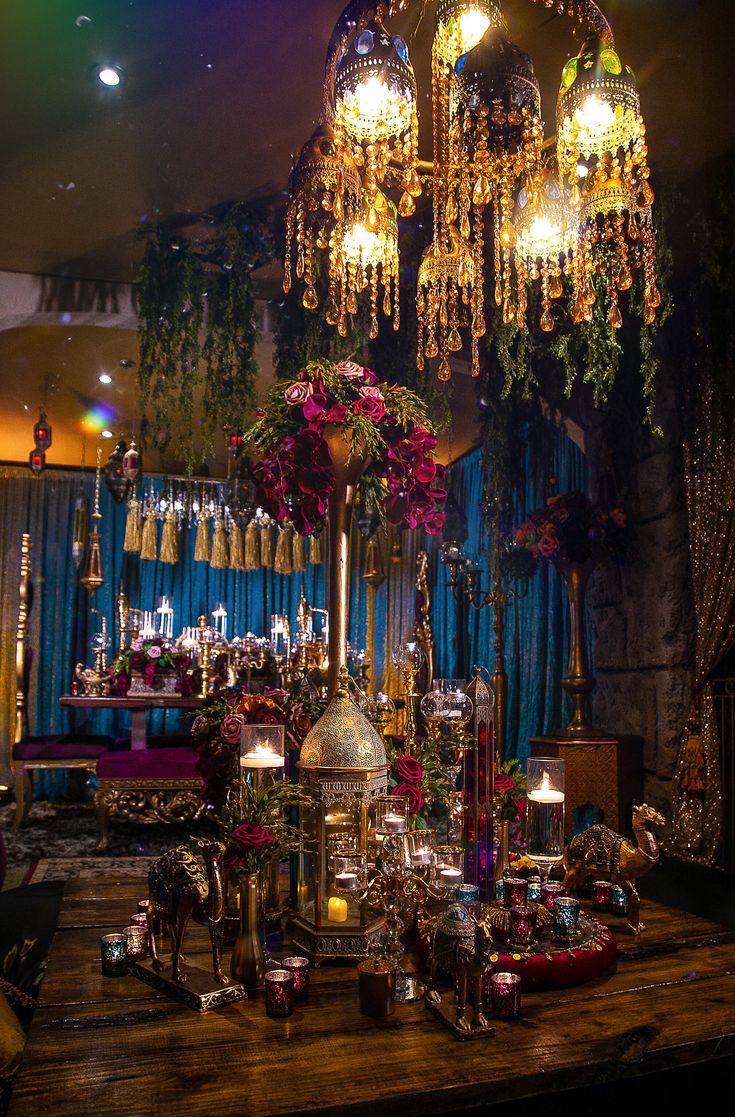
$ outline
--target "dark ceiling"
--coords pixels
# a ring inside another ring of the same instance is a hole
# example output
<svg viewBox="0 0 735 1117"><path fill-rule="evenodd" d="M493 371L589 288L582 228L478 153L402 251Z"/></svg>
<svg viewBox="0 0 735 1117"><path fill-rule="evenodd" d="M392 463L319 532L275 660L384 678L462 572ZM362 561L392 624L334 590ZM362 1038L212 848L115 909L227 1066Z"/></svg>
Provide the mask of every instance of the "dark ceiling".
<svg viewBox="0 0 735 1117"><path fill-rule="evenodd" d="M74 5L46 0L6 0L0 20L0 91L3 174L0 189L0 269L124 281L133 279L141 252L139 229L158 216L196 214L233 199L277 196L286 184L292 154L310 133L318 114L325 45L341 7L339 0L80 0ZM654 170L682 180L733 145L735 121L721 94L728 80L733 0L608 0L602 5L612 24L620 53L638 75ZM553 130L554 102L561 66L573 49L572 23L527 0L508 0L504 5L513 38L531 53L542 83L547 130ZM410 49L420 86L424 141L431 122L427 65L434 6L430 2ZM127 72L127 83L117 90L101 90L90 75L94 65L113 61ZM416 0L392 27L411 36L423 1Z"/></svg>

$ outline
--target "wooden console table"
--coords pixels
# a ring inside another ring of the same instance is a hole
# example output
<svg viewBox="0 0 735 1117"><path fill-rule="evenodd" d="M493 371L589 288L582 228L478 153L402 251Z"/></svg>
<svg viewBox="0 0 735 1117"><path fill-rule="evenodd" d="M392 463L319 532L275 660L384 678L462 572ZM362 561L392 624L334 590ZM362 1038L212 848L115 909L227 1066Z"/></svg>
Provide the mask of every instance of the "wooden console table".
<svg viewBox="0 0 735 1117"><path fill-rule="evenodd" d="M40 998L8 1117L168 1117L179 1112L191 1117L258 1117L275 1114L324 1114L336 1117L436 1114L528 1098L529 1106L513 1113L538 1112L538 1101L553 1092L604 1083L606 1092L623 1079L628 1101L618 1112L635 1112L640 1094L639 1076L679 1068L693 1074L698 1063L735 1058L735 934L719 924L646 901L642 912L649 929L638 940L625 934L622 919L608 919L621 947L617 970L587 984L560 991L526 995L520 1022L496 1021L496 1037L460 1043L420 1004L401 1007L383 1023L360 1015L355 968L326 965L313 973L309 1001L284 1022L267 1018L261 999L240 1002L201 1016L159 994L131 976L115 979L100 976L99 935L123 927L145 889L142 881L69 881ZM191 927L185 950L191 961L206 944L206 933ZM707 1062L706 1073L724 1063Z"/></svg>
<svg viewBox="0 0 735 1117"><path fill-rule="evenodd" d="M131 750L141 750L147 748L146 717L148 711L154 709L198 709L203 705L203 699L196 697L183 698L173 695L151 694L151 696L106 696L102 697L84 696L62 696L59 701L62 706L73 709L117 709L130 711L131 719Z"/></svg>

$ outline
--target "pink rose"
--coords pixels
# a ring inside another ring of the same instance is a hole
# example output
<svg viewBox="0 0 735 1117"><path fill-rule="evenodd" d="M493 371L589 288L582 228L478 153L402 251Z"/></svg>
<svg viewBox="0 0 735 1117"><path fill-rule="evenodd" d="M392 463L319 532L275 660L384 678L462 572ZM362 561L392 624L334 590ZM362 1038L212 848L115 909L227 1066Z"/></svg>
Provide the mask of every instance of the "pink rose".
<svg viewBox="0 0 735 1117"><path fill-rule="evenodd" d="M378 423L384 418L386 411L383 400L370 397L361 397L354 405L354 413L363 415L374 423Z"/></svg>
<svg viewBox="0 0 735 1117"><path fill-rule="evenodd" d="M161 649L158 645L153 645L148 648L147 652L147 656L151 659L158 659L161 655Z"/></svg>
<svg viewBox="0 0 735 1117"><path fill-rule="evenodd" d="M373 386L362 386L359 390L359 395L364 398L370 398L379 400L384 402L384 397L379 387Z"/></svg>
<svg viewBox="0 0 735 1117"><path fill-rule="evenodd" d="M364 370L362 366L352 361L342 361L335 365L335 371L349 379L358 379L363 380Z"/></svg>
<svg viewBox="0 0 735 1117"><path fill-rule="evenodd" d="M143 638L138 637L131 642L131 649L134 651L142 651L144 646Z"/></svg>
<svg viewBox="0 0 735 1117"><path fill-rule="evenodd" d="M549 558L559 550L559 543L555 536L546 534L540 538L538 545L539 552L544 558Z"/></svg>
<svg viewBox="0 0 735 1117"><path fill-rule="evenodd" d="M284 391L284 397L287 403L290 407L303 406L311 394L312 390L311 384L307 382L294 382Z"/></svg>
<svg viewBox="0 0 735 1117"><path fill-rule="evenodd" d="M221 724L219 732L223 740L230 744L237 744L240 740L242 727L245 723L245 719L241 714L235 713L226 715Z"/></svg>

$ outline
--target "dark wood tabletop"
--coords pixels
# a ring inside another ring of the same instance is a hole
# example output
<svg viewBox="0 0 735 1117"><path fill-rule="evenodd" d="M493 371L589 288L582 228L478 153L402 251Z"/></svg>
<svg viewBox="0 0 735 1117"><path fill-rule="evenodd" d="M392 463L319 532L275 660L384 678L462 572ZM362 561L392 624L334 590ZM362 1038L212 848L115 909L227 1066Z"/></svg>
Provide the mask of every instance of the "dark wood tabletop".
<svg viewBox="0 0 735 1117"><path fill-rule="evenodd" d="M355 968L328 964L313 973L309 1001L284 1022L267 1018L261 997L200 1015L154 991L132 976L105 979L100 972L99 937L126 924L145 888L142 881L69 881L59 923L9 1117L74 1117L103 1114L107 1117L168 1117L173 1114L223 1117L318 1113L338 1117L435 1114L656 1072L735 1054L735 933L714 922L646 901L642 912L648 928L638 940L626 934L622 920L608 917L620 947L617 969L587 984L565 990L524 995L522 1018L516 1022L495 1021L496 1037L461 1043L420 1004L400 1007L382 1024L360 1015ZM191 928L184 951L191 959L207 945L201 928Z"/></svg>
<svg viewBox="0 0 735 1117"><path fill-rule="evenodd" d="M173 708L196 709L202 705L204 700L199 697L183 697L175 695L158 694L152 692L150 696L146 695L121 695L109 696L69 695L62 696L59 700L62 706L80 709L108 708L129 710L165 708Z"/></svg>

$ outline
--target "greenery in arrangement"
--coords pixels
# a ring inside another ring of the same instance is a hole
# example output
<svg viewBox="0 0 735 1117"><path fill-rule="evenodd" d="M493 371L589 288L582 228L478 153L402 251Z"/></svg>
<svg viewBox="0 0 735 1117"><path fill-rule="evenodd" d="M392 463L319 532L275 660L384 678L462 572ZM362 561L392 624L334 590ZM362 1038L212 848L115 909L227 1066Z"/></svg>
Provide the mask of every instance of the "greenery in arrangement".
<svg viewBox="0 0 735 1117"><path fill-rule="evenodd" d="M302 848L304 841L302 831L289 820L297 809L314 805L313 797L299 785L277 779L272 782L256 786L244 780L230 788L220 824L228 835L223 867L238 874L258 873L274 860L280 860Z"/></svg>
<svg viewBox="0 0 735 1117"><path fill-rule="evenodd" d="M183 453L190 471L213 452L215 440L225 429L242 429L254 411L257 368L255 360L256 327L252 270L272 258L272 246L267 226L256 214L239 204L228 209L211 236L193 242L163 223L149 233L138 281L140 359L138 385L142 437L165 455L174 440L178 455ZM200 408L202 418L195 428L194 416Z"/></svg>
<svg viewBox="0 0 735 1117"><path fill-rule="evenodd" d="M137 637L131 642L131 646L115 658L109 669L111 694L124 695L129 691L133 674L140 675L145 685L153 689L156 678L166 675L176 674L178 678L176 686L177 692L186 698L191 692L191 680L188 674L192 659L186 654L177 652L160 637L149 638Z"/></svg>
<svg viewBox="0 0 735 1117"><path fill-rule="evenodd" d="M418 738L415 744L412 756L408 756L387 742L386 749L389 767L388 777L389 793L407 798L409 814L414 828L423 829L428 828L430 814L446 808L451 788L446 766L441 759L438 745L429 738Z"/></svg>
<svg viewBox="0 0 735 1117"><path fill-rule="evenodd" d="M496 818L509 823L510 848L514 857L520 856L525 848L524 828L526 808L526 779L522 763L516 757L503 760L496 758L494 773L494 801Z"/></svg>

